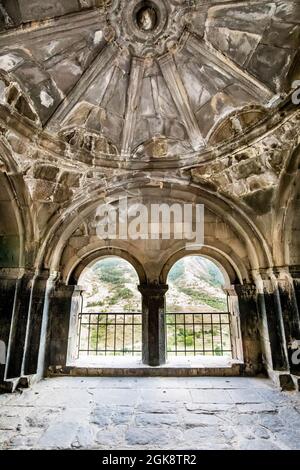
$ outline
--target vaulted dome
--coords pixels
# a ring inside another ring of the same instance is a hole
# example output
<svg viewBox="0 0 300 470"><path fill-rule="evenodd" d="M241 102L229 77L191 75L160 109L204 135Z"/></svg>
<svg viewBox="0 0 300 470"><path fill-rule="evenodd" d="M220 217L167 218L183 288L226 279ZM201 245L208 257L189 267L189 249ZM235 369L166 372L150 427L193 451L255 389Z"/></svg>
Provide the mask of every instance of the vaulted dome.
<svg viewBox="0 0 300 470"><path fill-rule="evenodd" d="M14 103L16 111L72 146L91 149L96 153L118 156L122 159L153 159L181 157L203 152L208 147L239 136L266 119L268 109L275 107L290 90L293 82L299 74L300 7L298 2L240 2L236 5L214 1L202 2L186 0L115 0L111 2L94 2L95 9L86 10L71 0L65 3L68 7L57 6L57 2L49 2L48 12L34 2L28 2L32 8L19 1L19 17L10 14L9 2L5 2L2 11L3 30L0 36L0 98L2 103L9 103L7 83L12 83L22 100ZM13 24L24 20L29 22L20 29L10 29Z"/></svg>

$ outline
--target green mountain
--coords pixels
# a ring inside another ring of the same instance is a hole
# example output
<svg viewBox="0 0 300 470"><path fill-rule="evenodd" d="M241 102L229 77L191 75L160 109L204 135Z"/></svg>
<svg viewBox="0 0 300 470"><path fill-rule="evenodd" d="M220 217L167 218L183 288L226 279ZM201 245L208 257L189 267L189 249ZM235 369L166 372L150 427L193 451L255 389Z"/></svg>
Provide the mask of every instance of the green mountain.
<svg viewBox="0 0 300 470"><path fill-rule="evenodd" d="M191 312L202 312L227 311L227 300L222 288L224 281L222 274L216 265L209 260L198 256L189 256L177 262L170 271L168 278L169 290L166 297L167 311L172 312L186 311ZM90 268L85 270L80 279L80 284L85 290L83 312L141 312L141 296L137 288L139 282L137 274L130 264L120 258L110 257L96 263Z"/></svg>

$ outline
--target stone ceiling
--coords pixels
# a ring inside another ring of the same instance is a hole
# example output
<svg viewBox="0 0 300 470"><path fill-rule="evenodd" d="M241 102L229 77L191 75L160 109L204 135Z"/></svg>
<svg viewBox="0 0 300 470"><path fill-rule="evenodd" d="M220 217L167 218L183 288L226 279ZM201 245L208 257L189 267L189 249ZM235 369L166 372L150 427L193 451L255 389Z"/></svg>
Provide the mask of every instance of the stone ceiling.
<svg viewBox="0 0 300 470"><path fill-rule="evenodd" d="M194 184L215 199L226 198L263 224L271 228L271 223L263 221L264 214L270 215L283 189L282 183L291 172L289 165L296 159L300 145L300 107L292 101L294 80L300 80L300 2L287 1L145 0L66 0L62 2L57 0L0 0L0 170L14 176L17 185L23 180L37 210L39 227L47 233L49 220L81 201L91 204L93 191L108 194L117 187L125 188L138 178L152 183L159 188L173 181L190 189Z"/></svg>
<svg viewBox="0 0 300 470"><path fill-rule="evenodd" d="M169 159L201 153L213 147L232 140L266 121L290 91L293 81L300 76L300 3L295 1L242 1L236 2L205 0L116 0L110 1L76 0L39 2L35 0L1 0L0 10L0 102L49 135L57 136L69 146L122 160Z"/></svg>

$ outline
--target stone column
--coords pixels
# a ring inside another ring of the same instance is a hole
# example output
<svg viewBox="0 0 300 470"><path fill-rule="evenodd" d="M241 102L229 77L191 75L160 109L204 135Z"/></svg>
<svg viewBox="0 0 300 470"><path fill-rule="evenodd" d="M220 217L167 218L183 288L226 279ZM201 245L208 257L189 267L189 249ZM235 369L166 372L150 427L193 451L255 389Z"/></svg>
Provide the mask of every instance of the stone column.
<svg viewBox="0 0 300 470"><path fill-rule="evenodd" d="M49 270L44 271L36 274L33 279L31 285L31 290L27 323L27 327L22 368L22 375L26 376L35 374L37 373L39 349L40 348L41 332L42 325L44 304L47 281L49 277Z"/></svg>
<svg viewBox="0 0 300 470"><path fill-rule="evenodd" d="M58 272L52 273L47 281L46 286L45 297L43 309L40 339L38 359L37 374L37 378L39 379L43 378L45 374L45 370L49 363L50 349L50 310L53 303L53 299L55 299L54 293L58 282L59 276Z"/></svg>
<svg viewBox="0 0 300 470"><path fill-rule="evenodd" d="M7 383L5 380L5 370L8 365L8 361L9 357L8 352L8 347L11 330L12 319L17 286L20 272L19 269L1 269L0 272L0 339L1 343L0 372L0 388L9 390L11 383Z"/></svg>
<svg viewBox="0 0 300 470"><path fill-rule="evenodd" d="M238 297L239 310L240 314L240 324L242 339L243 355L245 367L245 372L250 375L254 375L260 372L263 369L262 358L261 338L260 334L258 308L257 301L257 290L255 284L249 283L241 285L235 285L235 291Z"/></svg>
<svg viewBox="0 0 300 470"><path fill-rule="evenodd" d="M79 315L82 311L83 299L82 295L83 289L79 286L74 286L74 290L73 295L71 300L70 317L69 327L68 342L67 363L73 363L76 358L77 360L78 352L78 335L77 337L79 322L78 324Z"/></svg>
<svg viewBox="0 0 300 470"><path fill-rule="evenodd" d="M270 378L278 385L282 388L287 390L295 388L290 372L287 347L286 342L283 315L279 290L278 283L272 270L261 270L256 279L258 291L258 301L260 317L262 342L264 357L264 362Z"/></svg>
<svg viewBox="0 0 300 470"><path fill-rule="evenodd" d="M290 267L290 272L293 280L293 284L295 296L296 303L299 315L300 317L300 266L292 266L294 267ZM299 369L300 365L294 364L293 364L292 370L293 374L295 371L298 376L300 373ZM295 350L297 362L298 361L300 357L299 352L299 348L297 354ZM298 378L298 388L300 392L300 381ZM294 347L296 347L296 344L294 344ZM300 324L299 327L300 329ZM299 346L299 341L298 344Z"/></svg>
<svg viewBox="0 0 300 470"><path fill-rule="evenodd" d="M142 331L143 351L142 358L144 363L151 366L158 366L164 364L166 361L166 339L165 316L165 295L168 289L168 286L163 284L146 284L138 286L138 288L142 295Z"/></svg>
<svg viewBox="0 0 300 470"><path fill-rule="evenodd" d="M38 359L39 355L44 303L46 284L48 276L48 270L41 274L36 274L32 271L27 270L9 269L5 279L0 274L0 296L3 296L3 302L0 302L0 339L5 342L7 351L5 368L1 364L1 380L8 379L15 379L14 384L19 379L25 376L31 376L36 374L38 369Z"/></svg>
<svg viewBox="0 0 300 470"><path fill-rule="evenodd" d="M10 330L9 341L7 349L6 379L15 379L21 377L25 344L29 309L31 292L31 283L35 273L31 271L23 270L16 282L16 286Z"/></svg>
<svg viewBox="0 0 300 470"><path fill-rule="evenodd" d="M61 284L57 284L51 295L49 306L49 320L48 333L47 356L47 362L44 366L66 366L68 355L68 340L69 336L70 320L72 309L72 302L75 300L73 296L78 286L73 286Z"/></svg>
<svg viewBox="0 0 300 470"><path fill-rule="evenodd" d="M277 281L273 273L263 273L262 285L263 287L263 292L259 294L259 306L262 319L268 335L271 359L271 365L269 361L268 366L275 371L288 371L289 367L288 362L288 357L285 338L284 324L283 319L280 297Z"/></svg>
<svg viewBox="0 0 300 470"><path fill-rule="evenodd" d="M239 304L238 296L234 286L231 286L231 288L224 289L228 296L228 307L230 315L231 330L232 352L233 359L244 361L243 347L241 333L240 317Z"/></svg>
<svg viewBox="0 0 300 470"><path fill-rule="evenodd" d="M298 311L300 314L300 266L291 266L289 269L289 271L293 280L295 295Z"/></svg>
<svg viewBox="0 0 300 470"><path fill-rule="evenodd" d="M287 350L290 370L293 373L300 373L300 364L295 364L292 359L294 352L300 348L300 319L295 286L296 282L289 273L288 268L279 268L276 272L279 293L284 326Z"/></svg>

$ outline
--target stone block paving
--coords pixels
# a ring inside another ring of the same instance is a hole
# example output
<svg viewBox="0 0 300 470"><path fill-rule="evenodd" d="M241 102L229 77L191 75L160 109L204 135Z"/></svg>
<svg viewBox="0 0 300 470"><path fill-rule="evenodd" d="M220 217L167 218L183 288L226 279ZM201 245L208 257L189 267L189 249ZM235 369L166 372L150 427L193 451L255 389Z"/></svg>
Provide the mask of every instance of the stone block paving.
<svg viewBox="0 0 300 470"><path fill-rule="evenodd" d="M279 392L268 379L233 378L97 378L62 377L47 379L21 392L0 395L0 449L174 449L178 450L227 449L300 449L300 394L296 392Z"/></svg>

